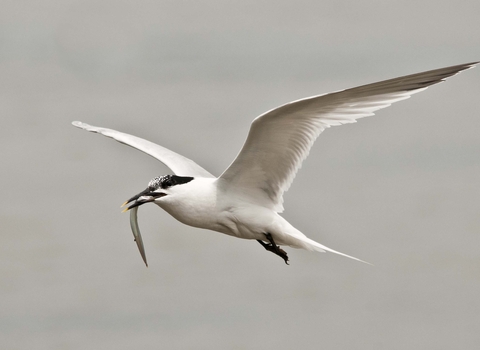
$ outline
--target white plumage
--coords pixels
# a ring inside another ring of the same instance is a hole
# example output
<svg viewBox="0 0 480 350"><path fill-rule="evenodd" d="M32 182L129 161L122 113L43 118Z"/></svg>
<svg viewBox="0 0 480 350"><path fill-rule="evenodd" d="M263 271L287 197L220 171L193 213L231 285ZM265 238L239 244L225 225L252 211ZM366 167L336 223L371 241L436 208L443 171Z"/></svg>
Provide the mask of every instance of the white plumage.
<svg viewBox="0 0 480 350"><path fill-rule="evenodd" d="M92 126L79 122L73 122L74 126L93 132L99 133L140 150L161 161L177 175L182 183L165 183L165 187L149 188L129 201L135 203L128 208L134 208L131 218L132 228L139 248L146 263L146 259L136 218L137 206L147 202L154 202L184 224L216 231L242 238L259 240L265 248L288 260L287 254L276 244L319 251L328 251L359 260L326 247L308 238L279 215L283 210L283 194L289 187L315 140L325 129L333 126L356 122L357 119L373 115L375 111L389 106L393 103L407 98L464 70L474 67L479 62L474 62L420 73L294 101L266 112L253 121L245 144L232 164L217 178L191 160L165 148L140 138L113 130Z"/></svg>

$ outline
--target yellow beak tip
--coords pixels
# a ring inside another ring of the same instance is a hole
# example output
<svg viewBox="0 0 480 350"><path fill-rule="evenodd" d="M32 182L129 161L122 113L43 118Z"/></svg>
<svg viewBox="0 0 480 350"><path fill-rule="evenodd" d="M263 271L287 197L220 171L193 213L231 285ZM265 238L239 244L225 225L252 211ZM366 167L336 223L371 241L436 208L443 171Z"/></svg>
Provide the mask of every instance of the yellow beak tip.
<svg viewBox="0 0 480 350"><path fill-rule="evenodd" d="M122 214L123 213L129 210L129 208L126 208L122 210Z"/></svg>
<svg viewBox="0 0 480 350"><path fill-rule="evenodd" d="M120 206L123 207L129 202L127 201L125 202Z"/></svg>

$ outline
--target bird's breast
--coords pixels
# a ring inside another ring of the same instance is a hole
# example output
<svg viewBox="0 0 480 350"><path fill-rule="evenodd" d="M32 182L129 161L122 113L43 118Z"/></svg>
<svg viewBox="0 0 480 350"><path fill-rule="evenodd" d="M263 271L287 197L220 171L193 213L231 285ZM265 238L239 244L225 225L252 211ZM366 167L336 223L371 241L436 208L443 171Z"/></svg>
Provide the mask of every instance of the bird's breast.
<svg viewBox="0 0 480 350"><path fill-rule="evenodd" d="M196 179L184 185L176 186L175 192L160 199L156 204L158 205L179 221L190 226L218 231L219 224L225 215L224 209L218 196L217 189L214 182L210 179Z"/></svg>
<svg viewBox="0 0 480 350"><path fill-rule="evenodd" d="M216 220L219 214L210 203L206 203L205 201L199 201L195 199L184 201L174 203L165 203L158 204L167 212L176 219L184 224L196 227L210 229Z"/></svg>

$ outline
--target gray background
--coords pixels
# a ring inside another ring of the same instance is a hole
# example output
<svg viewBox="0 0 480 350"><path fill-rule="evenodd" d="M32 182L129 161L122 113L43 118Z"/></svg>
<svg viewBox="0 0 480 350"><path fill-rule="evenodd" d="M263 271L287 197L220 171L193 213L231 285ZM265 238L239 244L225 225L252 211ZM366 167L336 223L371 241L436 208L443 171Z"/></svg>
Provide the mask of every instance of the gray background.
<svg viewBox="0 0 480 350"><path fill-rule="evenodd" d="M328 246L373 263L373 267L338 256L289 249L291 267L256 243L183 226L154 205L144 206L139 212L150 268L145 268L131 236L127 214L120 214L120 203L145 187L150 178L170 171L148 156L113 141L72 127L73 119L120 130L152 140L192 158L218 176L231 162L244 142L251 120L266 110L295 99L416 72L480 59L480 1L236 1L1 1L0 15L0 134L1 156L0 339L1 349L347 349L474 349L480 341L480 179L480 69L470 70L356 124L329 129L319 138L285 198L285 217L308 236Z"/></svg>

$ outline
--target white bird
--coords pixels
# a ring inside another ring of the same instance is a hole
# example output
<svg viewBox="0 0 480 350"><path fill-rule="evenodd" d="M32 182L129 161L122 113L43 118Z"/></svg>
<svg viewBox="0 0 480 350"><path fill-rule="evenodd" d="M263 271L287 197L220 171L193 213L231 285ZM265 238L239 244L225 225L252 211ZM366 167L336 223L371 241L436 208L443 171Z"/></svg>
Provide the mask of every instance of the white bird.
<svg viewBox="0 0 480 350"><path fill-rule="evenodd" d="M143 139L114 130L93 126L80 122L73 122L74 126L109 137L146 153L163 163L172 170L175 175L166 175L153 178L146 189L128 200L124 204L132 203L125 210L131 209L131 226L143 260L147 264L145 253L137 221L138 206L152 201L179 221L190 226L216 231L239 238L256 240L267 250L279 255L288 264L288 255L279 245L323 252L327 251L357 260L361 260L329 248L307 237L279 215L283 210L283 194L290 186L297 172L317 137L327 128L348 123L354 123L357 119L373 115L375 111L389 106L393 103L407 98L464 70L472 68L480 62L473 62L429 71L293 101L262 114L253 121L245 144L234 161L218 178L191 160L163 147Z"/></svg>

